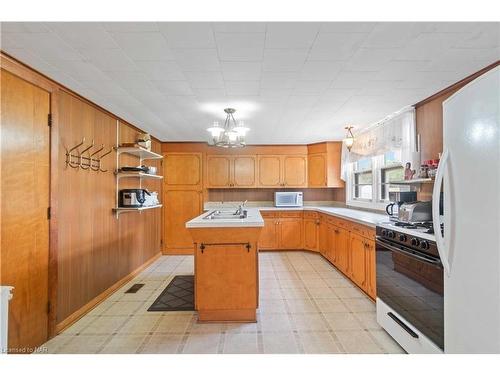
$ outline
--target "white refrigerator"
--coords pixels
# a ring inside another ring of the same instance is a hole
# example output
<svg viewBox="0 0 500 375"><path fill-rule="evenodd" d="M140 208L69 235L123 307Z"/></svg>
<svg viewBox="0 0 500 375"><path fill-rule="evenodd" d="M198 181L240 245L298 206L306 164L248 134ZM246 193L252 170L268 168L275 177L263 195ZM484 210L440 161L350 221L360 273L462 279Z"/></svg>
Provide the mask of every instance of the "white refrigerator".
<svg viewBox="0 0 500 375"><path fill-rule="evenodd" d="M435 182L433 196L433 219L437 245L444 269L444 353L500 353L500 67L497 66L462 88L443 103L443 151ZM443 187L444 221L444 236L440 230L439 202L441 183Z"/></svg>

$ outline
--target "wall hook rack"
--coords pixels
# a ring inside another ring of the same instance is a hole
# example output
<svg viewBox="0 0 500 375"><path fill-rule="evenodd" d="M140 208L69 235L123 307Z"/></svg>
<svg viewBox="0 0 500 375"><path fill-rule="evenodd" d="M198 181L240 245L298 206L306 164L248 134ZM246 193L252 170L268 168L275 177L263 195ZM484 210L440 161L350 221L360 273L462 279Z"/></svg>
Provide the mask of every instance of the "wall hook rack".
<svg viewBox="0 0 500 375"><path fill-rule="evenodd" d="M78 150L78 148L82 146L85 142L85 137L83 137L81 142L67 151L66 154L66 165L67 165L73 168L79 168L80 166L80 160L81 154ZM72 152L76 150L78 154L74 155Z"/></svg>
<svg viewBox="0 0 500 375"><path fill-rule="evenodd" d="M102 158L103 158L109 154L114 150L113 146L109 151L100 156L98 160L99 171L101 172L105 172L109 171L107 169L105 170L101 168L101 162Z"/></svg>
<svg viewBox="0 0 500 375"><path fill-rule="evenodd" d="M92 143L80 153L80 168L86 170L90 169L92 160L91 157L89 149L90 150L95 145L94 140L92 140ZM87 152L89 153L88 157L82 156ZM81 161L86 160L87 162L86 164Z"/></svg>
<svg viewBox="0 0 500 375"><path fill-rule="evenodd" d="M89 146L80 151L79 148L83 146L85 142L85 137L83 137L81 142L67 151L66 154L66 164L72 168L80 168L84 170L90 170L98 172L107 172L108 170L103 169L101 163L102 158L103 158L112 152L113 148L101 155L98 154L103 151L106 145L101 144L100 148L92 152L92 148L96 145L94 139Z"/></svg>

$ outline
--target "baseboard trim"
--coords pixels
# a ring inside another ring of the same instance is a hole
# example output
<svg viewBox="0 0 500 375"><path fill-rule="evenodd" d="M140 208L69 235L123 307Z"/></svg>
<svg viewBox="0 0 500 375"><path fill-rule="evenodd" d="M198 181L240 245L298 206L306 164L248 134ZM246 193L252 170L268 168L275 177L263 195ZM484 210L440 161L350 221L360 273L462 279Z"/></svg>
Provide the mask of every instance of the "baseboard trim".
<svg viewBox="0 0 500 375"><path fill-rule="evenodd" d="M193 248L188 248L190 249L184 248L185 249L181 248L177 249L164 249L163 251L163 255L194 255L194 251Z"/></svg>
<svg viewBox="0 0 500 375"><path fill-rule="evenodd" d="M62 321L56 324L55 334L59 334L80 319L84 315L89 312L105 299L138 274L159 258L163 253L158 253L152 257L139 267L118 281L110 287L83 306L74 312Z"/></svg>

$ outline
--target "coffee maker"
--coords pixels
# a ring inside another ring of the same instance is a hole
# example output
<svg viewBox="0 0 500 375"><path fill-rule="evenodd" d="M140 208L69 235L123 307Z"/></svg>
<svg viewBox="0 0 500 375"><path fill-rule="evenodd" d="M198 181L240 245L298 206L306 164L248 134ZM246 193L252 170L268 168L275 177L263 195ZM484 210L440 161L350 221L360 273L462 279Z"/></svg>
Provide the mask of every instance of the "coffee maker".
<svg viewBox="0 0 500 375"><path fill-rule="evenodd" d="M386 206L386 211L389 216L390 220L398 220L398 214L400 206L404 203L417 201L417 191L409 191L407 192L389 192L389 199L391 203Z"/></svg>

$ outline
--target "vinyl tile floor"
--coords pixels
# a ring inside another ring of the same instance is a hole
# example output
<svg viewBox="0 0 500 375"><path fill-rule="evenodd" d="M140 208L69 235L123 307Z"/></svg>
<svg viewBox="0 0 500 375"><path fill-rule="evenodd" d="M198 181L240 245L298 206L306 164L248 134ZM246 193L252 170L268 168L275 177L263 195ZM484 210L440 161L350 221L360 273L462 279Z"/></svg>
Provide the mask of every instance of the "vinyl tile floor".
<svg viewBox="0 0 500 375"><path fill-rule="evenodd" d="M257 323L197 323L197 312L148 312L147 310L175 275L193 274L193 256L163 256L66 330L43 345L40 352L53 353L154 353L173 354L232 353L247 354L308 353L312 354L329 353L404 353L403 349L377 324L375 316L375 304L329 263L318 254L300 251L264 252L259 253L260 295ZM145 284L136 294L124 294L126 290L135 283Z"/></svg>

